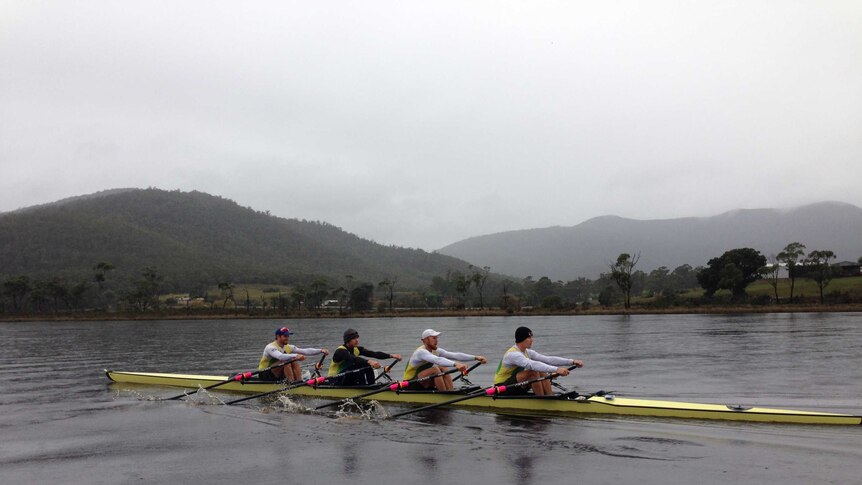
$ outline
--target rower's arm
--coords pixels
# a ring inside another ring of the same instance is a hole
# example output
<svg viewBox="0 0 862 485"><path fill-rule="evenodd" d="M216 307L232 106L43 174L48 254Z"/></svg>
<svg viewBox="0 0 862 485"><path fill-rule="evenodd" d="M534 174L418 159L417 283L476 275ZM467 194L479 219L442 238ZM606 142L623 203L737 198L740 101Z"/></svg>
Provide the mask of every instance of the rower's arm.
<svg viewBox="0 0 862 485"><path fill-rule="evenodd" d="M318 355L323 353L321 349L311 348L299 348L294 346L291 350L295 353L309 356L312 355Z"/></svg>
<svg viewBox="0 0 862 485"><path fill-rule="evenodd" d="M392 354L387 353L383 352L379 352L370 350L363 347L359 347L360 355L370 357L376 359L389 359Z"/></svg>
<svg viewBox="0 0 862 485"><path fill-rule="evenodd" d="M288 361L293 360L299 357L299 355L295 353L286 353L282 352L273 346L267 346L265 349L265 353L272 358L276 359L280 361Z"/></svg>
<svg viewBox="0 0 862 485"><path fill-rule="evenodd" d="M475 360L476 356L468 354L456 352L450 352L438 347L437 351L439 356L453 361L465 362Z"/></svg>
<svg viewBox="0 0 862 485"><path fill-rule="evenodd" d="M454 361L441 355L435 355L429 351L423 348L418 351L415 355L419 360L423 362L427 362L436 365L446 367L451 367L455 365ZM418 364L418 362L412 362L413 359L411 359L411 363Z"/></svg>
<svg viewBox="0 0 862 485"><path fill-rule="evenodd" d="M504 357L504 364L508 366L519 367L529 370L541 372L557 372L557 367L547 364L537 360L533 360L528 358L519 352L508 352Z"/></svg>
<svg viewBox="0 0 862 485"><path fill-rule="evenodd" d="M573 365L574 361L575 360L567 358L552 356L547 356L534 351L532 349L528 349L528 353L531 359L551 365L557 367L564 367Z"/></svg>

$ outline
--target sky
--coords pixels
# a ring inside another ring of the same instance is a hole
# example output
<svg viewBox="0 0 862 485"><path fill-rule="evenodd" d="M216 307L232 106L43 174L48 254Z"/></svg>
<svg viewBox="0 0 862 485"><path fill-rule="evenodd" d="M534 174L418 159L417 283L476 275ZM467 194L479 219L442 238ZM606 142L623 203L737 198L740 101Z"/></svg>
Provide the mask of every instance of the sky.
<svg viewBox="0 0 862 485"><path fill-rule="evenodd" d="M741 208L791 207L830 199L862 206L862 1L564 1L376 2L74 1L0 0L0 212L113 188L132 187L208 192L281 217L324 221L383 244L434 250L469 237L517 229L573 225L608 213L641 220L710 215Z"/></svg>

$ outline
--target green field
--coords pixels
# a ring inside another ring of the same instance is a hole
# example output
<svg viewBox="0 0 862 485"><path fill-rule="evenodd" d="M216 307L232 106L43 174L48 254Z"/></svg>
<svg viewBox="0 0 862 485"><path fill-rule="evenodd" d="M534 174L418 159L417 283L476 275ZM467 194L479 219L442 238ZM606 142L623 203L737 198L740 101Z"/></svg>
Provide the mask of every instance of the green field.
<svg viewBox="0 0 862 485"><path fill-rule="evenodd" d="M862 301L862 277L843 277L833 279L824 289L824 296L828 299L833 299L837 297L844 299L848 298L855 302ZM814 281L804 278L796 278L794 292L794 299L810 300L815 299L819 300L819 289ZM772 286L765 280L759 280L747 286L747 292L750 297L764 296L774 298L775 292ZM790 288L790 283L788 279L780 279L778 283L778 296L781 301L789 298ZM682 298L691 299L703 297L703 289L693 289L682 294ZM716 293L716 298L727 297L731 294L726 290L721 290Z"/></svg>

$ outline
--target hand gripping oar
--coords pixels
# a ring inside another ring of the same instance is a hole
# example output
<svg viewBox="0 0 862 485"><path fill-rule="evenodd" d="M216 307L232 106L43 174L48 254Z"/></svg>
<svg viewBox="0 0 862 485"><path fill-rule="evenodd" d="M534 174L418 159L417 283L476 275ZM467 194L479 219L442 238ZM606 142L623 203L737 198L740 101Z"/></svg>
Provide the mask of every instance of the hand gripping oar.
<svg viewBox="0 0 862 485"><path fill-rule="evenodd" d="M227 379L203 388L201 390L209 390L236 381L241 382L261 373L269 370L289 364L291 361L285 361L269 367L265 369L259 370L252 372L242 372L230 377ZM185 391L184 393L165 399L166 400L176 400L188 395Z"/></svg>
<svg viewBox="0 0 862 485"><path fill-rule="evenodd" d="M396 391L407 388L410 384L426 381L441 376L458 372L458 369L452 369L448 371L406 381L399 381L359 395L339 400L321 405L314 408L316 410L322 409L328 407L334 406L352 399L353 401L387 391ZM465 374L467 374L482 363L478 363L466 370Z"/></svg>
<svg viewBox="0 0 862 485"><path fill-rule="evenodd" d="M312 378L304 381L298 381L287 384L286 386L275 390L257 394L226 402L225 405L230 405L249 400L259 398L304 386L316 386L325 382L326 381L346 375L365 370L363 367L359 369L349 370L333 376Z"/></svg>
<svg viewBox="0 0 862 485"><path fill-rule="evenodd" d="M505 392L508 388L521 387L546 380L555 378L560 375L555 372L546 376L533 379L512 384L508 386L491 386L457 398L445 402L428 405L394 414L388 417L391 419L422 411L456 403L486 395L493 396ZM573 365L567 369L570 370L579 367L578 365Z"/></svg>
<svg viewBox="0 0 862 485"><path fill-rule="evenodd" d="M314 369L314 374L316 374L319 378L321 375L320 371L323 361L325 360L326 354L323 354L318 362L315 364Z"/></svg>

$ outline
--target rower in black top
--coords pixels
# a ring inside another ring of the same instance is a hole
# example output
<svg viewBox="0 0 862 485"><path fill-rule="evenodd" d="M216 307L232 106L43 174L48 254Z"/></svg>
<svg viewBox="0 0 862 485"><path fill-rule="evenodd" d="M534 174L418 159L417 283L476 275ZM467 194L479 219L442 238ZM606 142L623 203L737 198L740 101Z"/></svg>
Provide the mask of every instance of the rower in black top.
<svg viewBox="0 0 862 485"><path fill-rule="evenodd" d="M356 372L334 379L331 383L338 386L361 385L371 385L375 380L373 369L380 368L381 364L374 359L383 359L392 358L398 360L402 359L402 355L373 351L359 346L359 333L353 329L347 329L343 336L344 345L340 346L334 351L327 376L334 376L349 370L360 369L367 369L363 372ZM370 357L370 359L364 359L360 356Z"/></svg>

